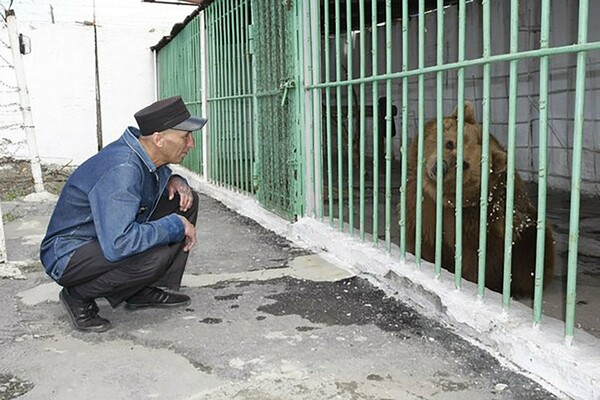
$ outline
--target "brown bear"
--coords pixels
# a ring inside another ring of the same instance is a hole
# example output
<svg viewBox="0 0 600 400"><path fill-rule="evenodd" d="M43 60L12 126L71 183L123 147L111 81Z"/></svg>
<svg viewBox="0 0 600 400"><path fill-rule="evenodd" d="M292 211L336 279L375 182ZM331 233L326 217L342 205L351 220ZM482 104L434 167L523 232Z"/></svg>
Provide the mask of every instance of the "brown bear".
<svg viewBox="0 0 600 400"><path fill-rule="evenodd" d="M462 277L470 281L477 282L478 270L482 137L481 127L476 120L474 106L466 101L464 112L462 243ZM489 179L485 286L501 293L503 286L505 213L506 201L507 153L497 139L490 135L489 165L490 169ZM525 186L519 175L515 171L511 293L516 297L533 297L536 248L536 211L527 194ZM452 115L444 117L443 176L442 267L454 273L455 259L455 211L457 144L457 108ZM437 150L437 123L435 119L427 122L424 129L422 223L421 258L431 262L435 261ZM406 243L408 252L415 253L415 210L417 175L417 142L416 137L410 146L408 164L406 230L407 234ZM545 237L544 285L551 283L554 269L554 242L551 228L546 224Z"/></svg>

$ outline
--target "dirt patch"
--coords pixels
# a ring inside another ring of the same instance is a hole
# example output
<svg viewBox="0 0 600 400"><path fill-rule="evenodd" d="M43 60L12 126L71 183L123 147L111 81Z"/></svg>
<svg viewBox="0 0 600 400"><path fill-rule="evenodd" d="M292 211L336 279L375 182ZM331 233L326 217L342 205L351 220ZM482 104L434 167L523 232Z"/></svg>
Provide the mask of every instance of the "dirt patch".
<svg viewBox="0 0 600 400"><path fill-rule="evenodd" d="M3 157L5 158L0 158L0 200L5 201L11 201L25 196L34 192L34 182L29 161ZM56 165L50 164L42 166L42 172L45 189L49 192L55 194L59 194L67 179L75 168L75 166L68 165Z"/></svg>

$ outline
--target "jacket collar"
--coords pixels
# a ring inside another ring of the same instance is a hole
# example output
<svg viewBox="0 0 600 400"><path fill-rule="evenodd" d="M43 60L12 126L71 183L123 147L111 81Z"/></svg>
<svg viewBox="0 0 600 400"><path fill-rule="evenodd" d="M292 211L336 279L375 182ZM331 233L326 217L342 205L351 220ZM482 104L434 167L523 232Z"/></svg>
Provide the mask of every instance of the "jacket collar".
<svg viewBox="0 0 600 400"><path fill-rule="evenodd" d="M148 155L145 150L142 146L139 141L140 133L139 129L129 126L125 131L122 137L124 141L139 157L149 170L151 172L156 172L157 168Z"/></svg>

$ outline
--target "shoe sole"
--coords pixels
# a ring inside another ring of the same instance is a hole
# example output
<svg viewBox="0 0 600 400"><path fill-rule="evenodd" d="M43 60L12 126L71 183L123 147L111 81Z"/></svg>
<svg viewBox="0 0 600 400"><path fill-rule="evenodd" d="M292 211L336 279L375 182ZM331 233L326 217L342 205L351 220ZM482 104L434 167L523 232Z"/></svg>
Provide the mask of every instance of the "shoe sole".
<svg viewBox="0 0 600 400"><path fill-rule="evenodd" d="M107 325L96 327L81 327L76 324L75 318L72 314L69 307L66 303L66 300L64 299L62 291L59 294L59 298L66 310L72 325L76 329L80 331L87 332L98 332L96 333L104 332L110 329L112 326L109 322Z"/></svg>
<svg viewBox="0 0 600 400"><path fill-rule="evenodd" d="M191 299L181 303L155 303L137 304L133 304L125 303L125 308L131 310L143 309L152 308L165 309L181 307L191 304Z"/></svg>

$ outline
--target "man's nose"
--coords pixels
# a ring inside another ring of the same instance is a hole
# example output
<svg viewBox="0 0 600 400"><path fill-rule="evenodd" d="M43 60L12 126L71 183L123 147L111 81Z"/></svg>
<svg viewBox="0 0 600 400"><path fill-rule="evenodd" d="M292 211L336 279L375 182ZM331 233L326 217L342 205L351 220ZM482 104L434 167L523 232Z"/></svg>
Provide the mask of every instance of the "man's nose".
<svg viewBox="0 0 600 400"><path fill-rule="evenodd" d="M188 137L188 144L187 144L189 148L191 148L195 147L195 142L194 138L192 134L191 133Z"/></svg>

